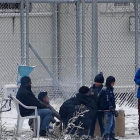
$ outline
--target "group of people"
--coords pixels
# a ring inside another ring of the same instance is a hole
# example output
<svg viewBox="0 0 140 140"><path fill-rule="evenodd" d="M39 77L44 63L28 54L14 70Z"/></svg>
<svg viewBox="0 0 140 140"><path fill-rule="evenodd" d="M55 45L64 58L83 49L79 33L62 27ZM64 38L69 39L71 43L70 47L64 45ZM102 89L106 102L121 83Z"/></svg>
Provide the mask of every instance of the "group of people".
<svg viewBox="0 0 140 140"><path fill-rule="evenodd" d="M97 118L99 123L101 135L103 140L117 140L115 137L115 119L118 115L118 113L119 112L115 111L116 106L115 103L115 98L113 90L113 87L115 83L115 78L112 76L107 77L105 85L103 87L104 79L103 75L104 74L100 73L95 76L94 80L94 84L89 88L90 87L84 86L80 87L78 93L73 97L72 97L64 102L61 106L59 112L58 112L51 106L49 102L49 98L47 92L41 92L38 94L38 98L36 98L31 89L31 81L30 77L26 76L22 77L20 82L21 84L19 88L17 93L16 98L20 101L25 105L30 106L37 106L38 115L39 115L41 119L40 132L40 136L46 136L47 131L48 131L49 122L56 123L56 119L53 117L56 117L59 121L63 123L63 125L64 129L68 129L66 133L68 133L72 135L76 133L79 137L84 136L82 135L90 136L93 140L94 138L94 134L96 122ZM34 110L25 109L24 107L20 106L20 112L22 116L27 116L35 114ZM104 123L104 116L106 116L106 123Z"/></svg>

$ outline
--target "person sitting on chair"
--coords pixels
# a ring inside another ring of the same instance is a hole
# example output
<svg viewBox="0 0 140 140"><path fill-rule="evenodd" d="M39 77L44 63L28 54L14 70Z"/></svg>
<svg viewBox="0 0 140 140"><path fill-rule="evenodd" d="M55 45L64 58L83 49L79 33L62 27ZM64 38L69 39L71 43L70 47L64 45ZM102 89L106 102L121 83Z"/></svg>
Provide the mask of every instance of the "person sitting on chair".
<svg viewBox="0 0 140 140"><path fill-rule="evenodd" d="M26 76L25 76L23 77L22 77L20 82L21 84L18 90L16 97L20 102L27 106L36 106L37 108L38 115L40 116L41 120L40 131L40 135L42 136L46 136L46 129L47 129L51 119L52 113L51 115L51 110L46 107L45 105L41 104L39 100L36 98L31 89L31 83L32 85L30 77ZM25 108L21 106L19 106L20 112L22 117L26 116L33 115L35 114L34 110L29 109L31 110Z"/></svg>

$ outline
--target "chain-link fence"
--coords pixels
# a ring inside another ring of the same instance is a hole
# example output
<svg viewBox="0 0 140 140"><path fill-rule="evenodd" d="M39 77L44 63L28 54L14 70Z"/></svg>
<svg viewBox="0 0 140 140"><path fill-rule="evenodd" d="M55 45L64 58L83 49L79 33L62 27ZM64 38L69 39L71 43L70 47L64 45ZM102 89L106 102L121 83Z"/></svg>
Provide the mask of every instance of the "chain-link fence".
<svg viewBox="0 0 140 140"><path fill-rule="evenodd" d="M40 0L15 0L15 2L11 3L7 0L0 0L0 19L1 37L0 36L1 49L0 55L1 61L1 71L0 84L2 88L6 84L16 84L17 76L17 68L20 64L25 65L36 66L30 76L32 80L33 90L36 95L41 91L48 91L50 98L62 103L63 102L57 99L64 99L69 98L77 93L80 86L84 85L91 86L94 81L94 76L101 71L103 72L105 79L110 75L112 75L116 78L115 89L117 103L120 105L136 106L136 94L134 81L135 67L139 65L136 61L136 47L140 47L134 42L139 42L135 38L135 10L135 6L133 1L125 0L120 1L114 0L113 2L108 0L93 1L87 0Z"/></svg>
<svg viewBox="0 0 140 140"><path fill-rule="evenodd" d="M15 83L17 75L17 64L20 64L20 16L19 11L20 7L20 3L0 3L0 30L1 28L0 35L0 49L0 71L0 84L1 88L6 84L10 84Z"/></svg>
<svg viewBox="0 0 140 140"><path fill-rule="evenodd" d="M131 105L136 103L136 98L134 82L135 66L135 35L134 28L135 30L134 21L130 22L134 17L134 5L135 4L126 2L122 3L110 3L98 4L98 40L99 38L98 45L98 54L99 58L98 65L99 71L103 71L106 78L109 74L115 76L116 80L115 85L115 91L117 99L117 101L120 105L124 104L128 104Z"/></svg>

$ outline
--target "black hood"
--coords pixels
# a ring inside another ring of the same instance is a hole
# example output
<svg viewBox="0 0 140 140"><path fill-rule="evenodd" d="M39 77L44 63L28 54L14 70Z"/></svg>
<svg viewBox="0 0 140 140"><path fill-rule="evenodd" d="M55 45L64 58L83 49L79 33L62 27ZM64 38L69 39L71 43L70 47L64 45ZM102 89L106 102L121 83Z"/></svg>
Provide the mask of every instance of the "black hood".
<svg viewBox="0 0 140 140"><path fill-rule="evenodd" d="M96 109L95 106L94 102L95 104L94 100L91 100L93 99L89 96L82 94L78 93L77 95L76 93L76 96L79 102L82 104L90 107L94 110Z"/></svg>
<svg viewBox="0 0 140 140"><path fill-rule="evenodd" d="M107 76L106 82L106 86L109 87L110 87L112 82L115 82L115 77L111 76L109 76L108 78Z"/></svg>

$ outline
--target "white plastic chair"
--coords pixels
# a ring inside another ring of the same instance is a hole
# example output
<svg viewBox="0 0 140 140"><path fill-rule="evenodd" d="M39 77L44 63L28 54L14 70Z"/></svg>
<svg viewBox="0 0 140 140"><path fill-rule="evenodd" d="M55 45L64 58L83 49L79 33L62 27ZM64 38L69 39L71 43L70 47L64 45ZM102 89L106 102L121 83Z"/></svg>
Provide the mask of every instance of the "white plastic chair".
<svg viewBox="0 0 140 140"><path fill-rule="evenodd" d="M34 124L34 137L35 135L38 139L39 138L40 124L40 117L37 112L37 107L35 106L27 106L21 103L16 97L12 96L11 98L13 99L17 112L18 117L17 120L17 130L18 134L21 132L22 126L25 119L29 119L33 118L34 122L33 120ZM25 108L28 109L34 109L35 111L35 115L22 117L20 113L19 106L20 105Z"/></svg>

